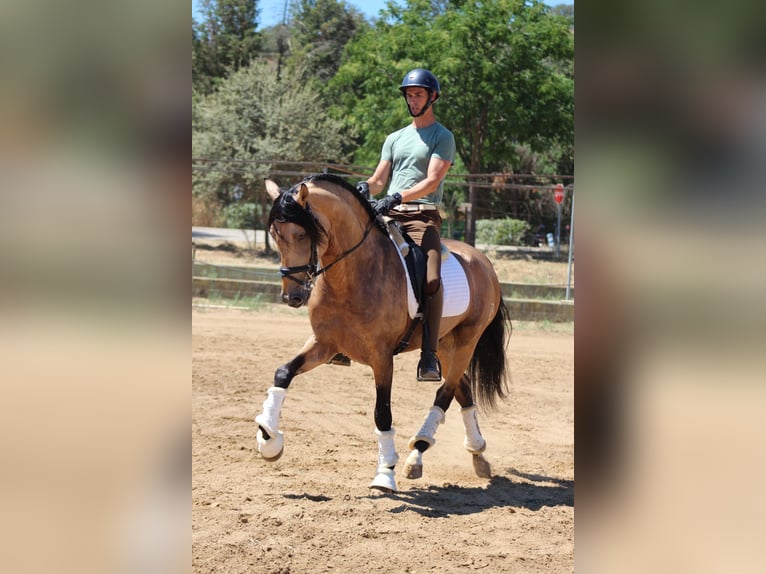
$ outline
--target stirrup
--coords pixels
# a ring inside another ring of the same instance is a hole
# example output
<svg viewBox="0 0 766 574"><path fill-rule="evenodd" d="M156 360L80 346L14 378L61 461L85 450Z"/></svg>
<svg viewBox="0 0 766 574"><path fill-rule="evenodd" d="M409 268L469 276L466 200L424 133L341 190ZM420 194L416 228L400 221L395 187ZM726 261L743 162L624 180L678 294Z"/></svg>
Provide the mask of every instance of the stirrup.
<svg viewBox="0 0 766 574"><path fill-rule="evenodd" d="M442 380L441 367L438 357L432 352L421 352L421 357L417 369L417 381L434 382L438 382Z"/></svg>
<svg viewBox="0 0 766 574"><path fill-rule="evenodd" d="M337 353L334 357L330 359L327 363L328 364L343 366L350 366L351 362L350 358L341 353Z"/></svg>

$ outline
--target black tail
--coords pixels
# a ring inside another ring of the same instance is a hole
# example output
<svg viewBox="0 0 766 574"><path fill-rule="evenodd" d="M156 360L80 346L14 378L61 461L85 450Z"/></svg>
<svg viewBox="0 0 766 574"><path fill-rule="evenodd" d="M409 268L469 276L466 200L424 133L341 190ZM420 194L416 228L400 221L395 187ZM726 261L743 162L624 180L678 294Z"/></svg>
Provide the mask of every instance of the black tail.
<svg viewBox="0 0 766 574"><path fill-rule="evenodd" d="M506 371L506 350L511 330L510 315L501 297L499 309L494 318L482 334L478 342L468 369L474 396L478 398L479 404L486 410L495 408L497 398L504 399L508 394Z"/></svg>

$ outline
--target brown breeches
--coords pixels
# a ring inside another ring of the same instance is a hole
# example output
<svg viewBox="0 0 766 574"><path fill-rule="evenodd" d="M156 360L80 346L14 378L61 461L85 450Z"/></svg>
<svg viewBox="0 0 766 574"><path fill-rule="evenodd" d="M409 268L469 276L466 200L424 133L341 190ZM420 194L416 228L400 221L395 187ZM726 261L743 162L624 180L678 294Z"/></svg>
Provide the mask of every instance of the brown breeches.
<svg viewBox="0 0 766 574"><path fill-rule="evenodd" d="M441 245L440 232L442 220L437 209L423 212L401 213L392 210L389 214L392 218L399 222L415 243L419 245L427 256L426 284L424 288L425 295L433 295L438 290L441 283Z"/></svg>

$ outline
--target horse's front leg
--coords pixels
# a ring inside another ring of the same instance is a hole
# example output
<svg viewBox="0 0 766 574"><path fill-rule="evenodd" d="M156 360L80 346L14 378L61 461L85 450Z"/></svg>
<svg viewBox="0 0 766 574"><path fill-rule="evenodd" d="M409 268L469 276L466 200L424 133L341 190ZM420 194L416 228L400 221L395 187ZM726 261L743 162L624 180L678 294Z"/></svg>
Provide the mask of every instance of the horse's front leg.
<svg viewBox="0 0 766 574"><path fill-rule="evenodd" d="M392 415L390 403L393 373L393 357L388 357L378 365L373 366L376 388L375 421L378 446L378 463L375 477L369 487L388 492L394 492L398 491L395 479L395 466L398 460L394 441L395 435L395 430L392 425Z"/></svg>
<svg viewBox="0 0 766 574"><path fill-rule="evenodd" d="M280 458L283 452L284 439L283 434L278 428L281 409L286 396L287 390L293 378L297 375L308 371L319 365L324 363L336 352L327 345L321 343L312 335L306 343L300 353L287 363L277 369L274 376L274 385L267 390L267 398L264 402L262 413L256 416L255 420L258 425L257 438L258 449L263 458L268 461L275 461Z"/></svg>

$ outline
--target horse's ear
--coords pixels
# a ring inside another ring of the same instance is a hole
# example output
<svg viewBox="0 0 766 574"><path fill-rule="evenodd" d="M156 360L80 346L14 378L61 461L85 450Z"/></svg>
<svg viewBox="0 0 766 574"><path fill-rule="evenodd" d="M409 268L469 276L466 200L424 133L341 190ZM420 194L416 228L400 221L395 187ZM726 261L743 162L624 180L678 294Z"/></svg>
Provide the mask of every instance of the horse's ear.
<svg viewBox="0 0 766 574"><path fill-rule="evenodd" d="M265 182L266 191L273 201L280 195L281 191L278 185L273 181L269 179L266 179Z"/></svg>
<svg viewBox="0 0 766 574"><path fill-rule="evenodd" d="M304 207L307 203L309 191L307 186L303 183L301 183L297 192L295 198L300 205Z"/></svg>

